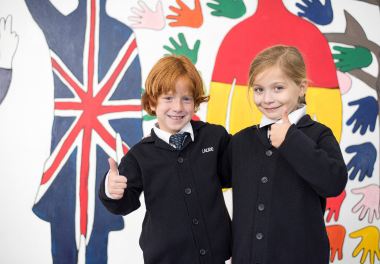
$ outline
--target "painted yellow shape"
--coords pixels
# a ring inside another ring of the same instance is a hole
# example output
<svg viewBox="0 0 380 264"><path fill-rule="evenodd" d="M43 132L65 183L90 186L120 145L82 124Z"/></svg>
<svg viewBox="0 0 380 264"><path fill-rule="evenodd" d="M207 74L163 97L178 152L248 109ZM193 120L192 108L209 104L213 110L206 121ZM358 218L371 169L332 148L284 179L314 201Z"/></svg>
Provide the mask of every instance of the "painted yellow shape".
<svg viewBox="0 0 380 264"><path fill-rule="evenodd" d="M340 90L338 89L331 89L315 87L309 87L306 93L307 112L314 120L314 113L318 122L322 123L331 129L334 135L338 142L340 142L342 131L342 104Z"/></svg>
<svg viewBox="0 0 380 264"><path fill-rule="evenodd" d="M363 254L361 259L361 263L364 263L369 252L371 256L369 256L371 264L375 264L375 255L377 255L377 257L380 261L379 239L379 229L374 226L369 226L352 233L349 235L351 238L355 238L362 237L362 239L358 246L356 248L353 253L353 257L355 257L359 254L361 250L363 250Z"/></svg>
<svg viewBox="0 0 380 264"><path fill-rule="evenodd" d="M210 89L210 99L208 106L207 121L210 123L219 124L226 127L226 122L227 112L230 111L229 132L234 134L247 127L260 123L261 119L263 115L254 104L252 100L252 94L247 97L247 86L235 85L229 111L228 107L232 84L228 84L212 82ZM331 128L339 143L342 131L342 105L340 91L339 89L331 89L315 87L309 87L306 94L307 108L307 112L314 120L314 115L319 122ZM249 96L251 107L247 101Z"/></svg>

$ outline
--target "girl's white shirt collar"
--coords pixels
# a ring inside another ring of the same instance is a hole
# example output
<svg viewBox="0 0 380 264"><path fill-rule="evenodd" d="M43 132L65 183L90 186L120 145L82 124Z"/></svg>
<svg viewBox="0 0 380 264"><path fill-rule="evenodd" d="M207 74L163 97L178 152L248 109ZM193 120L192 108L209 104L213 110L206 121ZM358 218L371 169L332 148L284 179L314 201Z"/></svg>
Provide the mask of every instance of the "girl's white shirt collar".
<svg viewBox="0 0 380 264"><path fill-rule="evenodd" d="M169 141L170 137L172 134L168 132L162 130L158 128L158 123L155 123L154 128L153 126L154 131L157 136L158 137L167 143L170 144ZM190 134L192 141L194 141L194 135L191 123L189 121L179 132L177 132L181 134L186 132Z"/></svg>
<svg viewBox="0 0 380 264"><path fill-rule="evenodd" d="M288 116L290 123L295 124L297 124L300 119L304 116L306 115L306 105L303 105L301 108L294 111L288 115ZM261 120L259 128L276 123L283 123L283 120L281 119L277 120L273 120L268 118L264 115Z"/></svg>

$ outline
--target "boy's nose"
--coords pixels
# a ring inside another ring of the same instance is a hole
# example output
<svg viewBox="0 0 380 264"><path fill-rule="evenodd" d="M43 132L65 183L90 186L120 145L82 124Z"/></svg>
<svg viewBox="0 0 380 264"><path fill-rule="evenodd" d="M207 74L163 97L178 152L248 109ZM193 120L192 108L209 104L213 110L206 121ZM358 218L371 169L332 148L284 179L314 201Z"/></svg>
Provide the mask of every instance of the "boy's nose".
<svg viewBox="0 0 380 264"><path fill-rule="evenodd" d="M172 110L175 111L179 112L182 111L183 107L182 105L182 101L180 100L174 100L172 107Z"/></svg>

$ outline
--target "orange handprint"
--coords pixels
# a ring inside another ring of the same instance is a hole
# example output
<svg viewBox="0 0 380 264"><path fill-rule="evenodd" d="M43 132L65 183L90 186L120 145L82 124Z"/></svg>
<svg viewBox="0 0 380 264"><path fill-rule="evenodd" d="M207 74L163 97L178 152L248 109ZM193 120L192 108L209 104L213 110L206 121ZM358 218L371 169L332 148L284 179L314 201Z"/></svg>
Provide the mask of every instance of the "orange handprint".
<svg viewBox="0 0 380 264"><path fill-rule="evenodd" d="M196 28L199 28L203 23L203 17L201 8L199 0L195 0L195 9L193 10L189 9L181 0L176 0L177 4L179 5L181 9L176 8L172 6L169 7L172 11L178 14L178 16L171 15L167 16L167 19L173 19L178 21L176 22L172 22L168 24L173 27L184 26Z"/></svg>
<svg viewBox="0 0 380 264"><path fill-rule="evenodd" d="M369 226L364 228L350 234L350 237L353 238L362 237L362 239L358 246L356 248L353 253L353 257L355 257L359 254L361 250L363 250L363 254L361 259L361 263L364 263L369 252L369 256L371 264L375 264L375 255L377 255L377 258L380 259L379 240L379 230L377 227L373 226Z"/></svg>
<svg viewBox="0 0 380 264"><path fill-rule="evenodd" d="M335 197L327 198L326 211L329 210L329 213L327 217L326 222L328 222L330 221L333 214L335 213L334 220L337 221L338 219L341 206L342 203L346 196L346 194L345 189L339 196Z"/></svg>
<svg viewBox="0 0 380 264"><path fill-rule="evenodd" d="M338 252L338 259L341 260L343 256L342 254L342 250L346 231L344 227L340 225L331 225L333 226L328 226L326 227L326 231L327 231L330 243L331 256L330 257L330 262L333 262L335 258L336 252Z"/></svg>

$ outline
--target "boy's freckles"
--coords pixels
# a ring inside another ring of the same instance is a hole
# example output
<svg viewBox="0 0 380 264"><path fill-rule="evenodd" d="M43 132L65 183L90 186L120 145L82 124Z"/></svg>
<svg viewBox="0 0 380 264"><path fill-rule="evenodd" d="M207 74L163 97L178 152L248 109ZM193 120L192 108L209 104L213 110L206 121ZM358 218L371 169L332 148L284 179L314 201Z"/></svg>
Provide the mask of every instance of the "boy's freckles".
<svg viewBox="0 0 380 264"><path fill-rule="evenodd" d="M170 92L166 94L161 94L158 98L156 107L151 107L153 111L155 111L160 129L170 133L175 134L183 128L192 118L194 114L194 100L192 94L188 92L192 90L188 88L188 82L180 78L175 85L176 94Z"/></svg>

